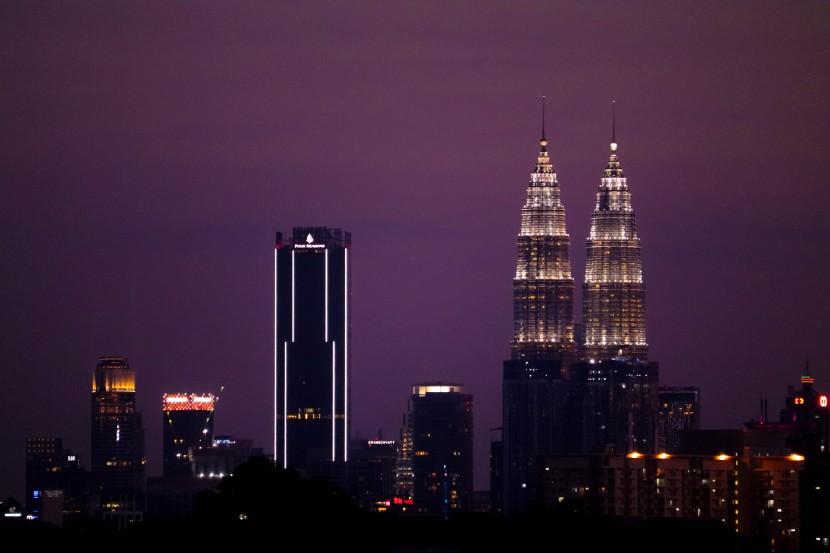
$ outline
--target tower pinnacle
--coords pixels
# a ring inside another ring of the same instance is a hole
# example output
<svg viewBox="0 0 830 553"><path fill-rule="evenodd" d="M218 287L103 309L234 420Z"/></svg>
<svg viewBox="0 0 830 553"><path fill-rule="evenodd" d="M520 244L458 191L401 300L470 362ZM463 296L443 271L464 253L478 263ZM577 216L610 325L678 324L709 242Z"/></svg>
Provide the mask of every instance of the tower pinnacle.
<svg viewBox="0 0 830 553"><path fill-rule="evenodd" d="M612 101L612 138L610 159L603 173L597 193L588 242L583 303L584 358L598 360L626 357L646 360L648 351L645 323L645 287L643 283L640 241L637 235L635 217L627 182L620 165L615 134L615 103Z"/></svg>
<svg viewBox="0 0 830 553"><path fill-rule="evenodd" d="M517 243L517 266L514 281L514 335L511 347L512 359L572 359L576 345L573 339L573 282L570 259L570 240L566 231L564 207L561 202L559 186L550 156L545 147L547 143L544 126L545 98L543 95L543 107L541 149L527 189L527 198L522 210L521 226Z"/></svg>

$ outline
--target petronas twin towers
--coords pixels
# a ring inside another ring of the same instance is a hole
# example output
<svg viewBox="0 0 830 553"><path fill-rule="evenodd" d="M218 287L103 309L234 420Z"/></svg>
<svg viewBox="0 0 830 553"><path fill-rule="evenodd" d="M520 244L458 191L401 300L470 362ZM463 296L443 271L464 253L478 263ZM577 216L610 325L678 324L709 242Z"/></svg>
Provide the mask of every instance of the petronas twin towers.
<svg viewBox="0 0 830 553"><path fill-rule="evenodd" d="M645 296L640 248L628 185L621 168L613 131L611 155L600 181L587 244L586 270L582 290L582 323L579 331L574 319L574 281L571 270L570 243L557 177L549 156L543 122L539 155L528 186L517 243L517 263L513 283L514 327L510 359L503 364L502 488L503 497L493 501L501 504L506 513L518 513L535 499L539 456L555 454L583 454L600 451L650 451L656 442L657 364L647 360L648 349L645 324Z"/></svg>
<svg viewBox="0 0 830 553"><path fill-rule="evenodd" d="M513 284L514 312L514 330L511 352L512 360L534 360L557 359L562 361L562 370L566 373L571 363L579 360L594 361L624 357L647 360L648 349L645 324L645 288L643 283L640 241L636 231L636 223L627 182L620 165L616 143L612 141L610 159L600 181L588 239L585 277L582 293L582 337L575 336L574 309L574 281L571 273L570 240L566 230L565 211L560 199L560 190L547 147L543 123L540 154L528 185L526 202L522 210L521 228L518 238L517 266Z"/></svg>

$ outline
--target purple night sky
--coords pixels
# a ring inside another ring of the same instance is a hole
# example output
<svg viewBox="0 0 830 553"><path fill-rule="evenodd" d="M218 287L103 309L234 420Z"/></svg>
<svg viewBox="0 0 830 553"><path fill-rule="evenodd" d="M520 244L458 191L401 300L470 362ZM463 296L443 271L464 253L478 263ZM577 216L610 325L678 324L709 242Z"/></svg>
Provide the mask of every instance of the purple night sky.
<svg viewBox="0 0 830 553"><path fill-rule="evenodd" d="M61 437L89 468L90 380L99 355L125 356L136 371L147 442L148 476L160 476L163 392L215 392L228 371L232 372L216 409L216 433L252 439L271 453L273 234L300 226L330 226L352 231L352 424L361 436L396 439L412 383L433 380L460 383L474 396L476 489L487 489L490 429L501 425L501 375L512 334L512 287L520 213L538 150L542 95L547 97L546 133L566 212L580 321L586 240L596 191L609 154L612 100L616 102L616 136L642 243L650 357L660 363L660 384L700 386L703 428L737 428L758 414L760 396L767 396L772 417L808 365L819 391L830 390L830 184L830 4L824 0L739 2L502 1L398 2L162 1L3 2L0 6L0 231L2 323L0 498L23 498L25 437Z"/></svg>

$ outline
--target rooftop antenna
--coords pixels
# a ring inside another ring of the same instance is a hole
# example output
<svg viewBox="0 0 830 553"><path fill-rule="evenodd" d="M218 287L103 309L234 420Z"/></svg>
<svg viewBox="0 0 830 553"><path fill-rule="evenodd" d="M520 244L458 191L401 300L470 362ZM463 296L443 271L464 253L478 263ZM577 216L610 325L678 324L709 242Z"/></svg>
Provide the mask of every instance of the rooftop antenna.
<svg viewBox="0 0 830 553"><path fill-rule="evenodd" d="M545 135L545 98L546 98L543 94L542 99L542 141L546 140Z"/></svg>

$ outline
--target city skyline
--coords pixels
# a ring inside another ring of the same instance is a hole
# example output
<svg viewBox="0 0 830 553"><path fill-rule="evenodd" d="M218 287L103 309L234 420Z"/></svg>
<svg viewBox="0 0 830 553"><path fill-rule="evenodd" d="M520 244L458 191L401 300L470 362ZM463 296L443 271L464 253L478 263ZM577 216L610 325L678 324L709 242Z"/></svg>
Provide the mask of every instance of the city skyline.
<svg viewBox="0 0 830 553"><path fill-rule="evenodd" d="M616 105L616 136L633 194L642 249L649 358L660 362L660 385L700 387L701 428L735 428L757 414L761 395L775 409L808 366L819 390L830 388L830 364L823 356L830 320L827 187L824 183L830 116L830 39L824 29L830 10L824 2L669 5L657 2L529 2L489 4L263 3L189 5L155 1L123 4L8 3L0 7L3 83L0 99L4 203L0 209L4 365L0 374L0 414L3 418L0 497L23 498L25 437L57 437L89 467L88 381L100 356L124 356L136 374L136 404L144 416L149 477L162 474L160 403L168 390L213 390L231 372L215 410L216 433L252 439L267 451L272 438L273 322L273 232L302 225L344 228L352 232L352 428L365 438L397 439L411 385L425 381L459 382L475 398L475 489L486 489L490 429L500 425L502 361L510 356L517 221L539 137L539 99L546 97L546 133L567 216L575 299L581 298L591 214L612 130L611 102Z"/></svg>

